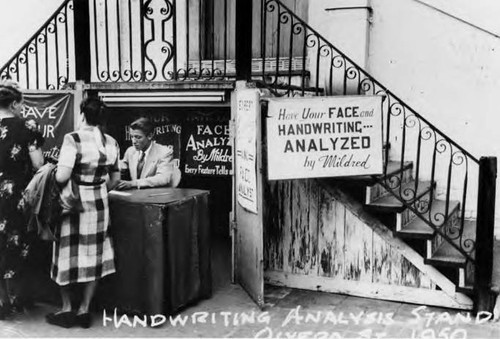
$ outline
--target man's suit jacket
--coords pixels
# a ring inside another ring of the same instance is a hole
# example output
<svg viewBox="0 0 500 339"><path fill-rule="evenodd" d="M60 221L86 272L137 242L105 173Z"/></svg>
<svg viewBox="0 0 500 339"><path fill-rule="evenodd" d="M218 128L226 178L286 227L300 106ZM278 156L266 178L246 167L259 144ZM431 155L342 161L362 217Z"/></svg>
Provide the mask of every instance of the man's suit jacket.
<svg viewBox="0 0 500 339"><path fill-rule="evenodd" d="M150 187L167 186L172 185L172 177L175 171L172 160L173 156L172 148L153 142L149 151L146 157L143 169L140 178L137 178L137 166L139 159L140 152L132 146L128 148L121 163L121 169L123 170L128 169L132 181L136 182L138 187Z"/></svg>

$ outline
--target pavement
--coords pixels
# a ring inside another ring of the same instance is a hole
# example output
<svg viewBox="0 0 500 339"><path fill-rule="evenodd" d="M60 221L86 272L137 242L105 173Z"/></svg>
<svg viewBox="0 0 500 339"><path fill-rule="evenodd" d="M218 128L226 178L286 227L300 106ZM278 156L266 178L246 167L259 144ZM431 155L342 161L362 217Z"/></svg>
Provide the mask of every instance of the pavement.
<svg viewBox="0 0 500 339"><path fill-rule="evenodd" d="M113 310L94 312L94 323L90 329L75 328L65 329L46 324L44 320L44 315L55 310L56 306L45 304L37 304L34 308L7 321L0 322L0 337L117 337L208 338L389 338L500 338L500 322L488 320L489 314L477 317L469 313L454 310L355 297L337 294L309 291L280 287L266 286L265 293L266 308L261 311L244 290L238 284L231 284L229 266L230 256L223 252L214 255L214 261L220 264L213 266L213 281L214 293L212 298L201 301L173 317L157 316L149 320L150 326L144 323L142 318L114 315ZM500 264L496 260L496 268Z"/></svg>

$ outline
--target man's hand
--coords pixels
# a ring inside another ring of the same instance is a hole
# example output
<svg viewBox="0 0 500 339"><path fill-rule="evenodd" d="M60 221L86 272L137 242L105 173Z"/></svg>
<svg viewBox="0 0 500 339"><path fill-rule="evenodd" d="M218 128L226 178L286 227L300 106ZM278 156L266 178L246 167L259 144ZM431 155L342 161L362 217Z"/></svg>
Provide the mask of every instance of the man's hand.
<svg viewBox="0 0 500 339"><path fill-rule="evenodd" d="M132 181L130 181L120 180L119 182L114 189L119 190L126 190L134 188L133 185Z"/></svg>

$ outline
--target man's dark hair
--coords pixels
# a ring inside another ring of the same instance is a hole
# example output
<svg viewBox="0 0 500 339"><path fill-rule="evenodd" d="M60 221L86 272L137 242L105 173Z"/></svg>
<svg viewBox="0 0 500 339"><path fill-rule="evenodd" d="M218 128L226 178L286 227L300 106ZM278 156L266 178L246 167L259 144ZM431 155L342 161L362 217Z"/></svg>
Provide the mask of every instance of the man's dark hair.
<svg viewBox="0 0 500 339"><path fill-rule="evenodd" d="M141 130L147 136L153 133L154 129L154 127L151 121L147 118L142 117L134 121L130 126L131 129L136 130Z"/></svg>

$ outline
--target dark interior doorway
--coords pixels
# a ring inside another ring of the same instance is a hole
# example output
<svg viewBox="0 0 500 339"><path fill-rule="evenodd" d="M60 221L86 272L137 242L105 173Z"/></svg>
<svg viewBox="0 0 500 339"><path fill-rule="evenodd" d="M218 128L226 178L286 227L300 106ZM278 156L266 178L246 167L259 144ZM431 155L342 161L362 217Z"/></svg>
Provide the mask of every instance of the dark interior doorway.
<svg viewBox="0 0 500 339"><path fill-rule="evenodd" d="M128 134L128 126L131 122L140 117L149 117L155 125L155 138L158 143L173 146L174 160L181 170L182 178L179 187L184 188L196 188L210 191L210 197L209 201L211 227L213 236L229 238L229 215L231 208L232 182L231 174L232 168L231 147L229 143L229 129L230 107L117 107L108 109L108 117L106 127L106 131L117 140L121 148L121 156L131 144Z"/></svg>

